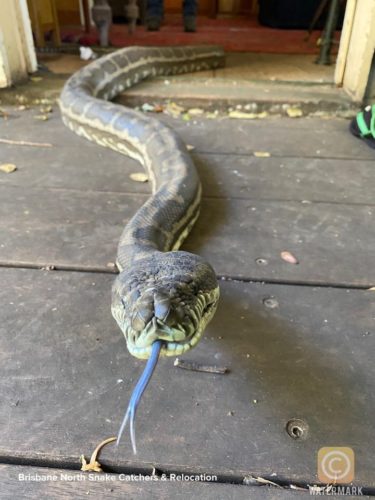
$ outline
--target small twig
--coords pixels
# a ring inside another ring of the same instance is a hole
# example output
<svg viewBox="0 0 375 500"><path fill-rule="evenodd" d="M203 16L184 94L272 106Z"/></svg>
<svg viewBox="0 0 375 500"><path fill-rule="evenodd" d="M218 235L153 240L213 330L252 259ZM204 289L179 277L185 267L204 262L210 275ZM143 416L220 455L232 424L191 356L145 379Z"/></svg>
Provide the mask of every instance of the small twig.
<svg viewBox="0 0 375 500"><path fill-rule="evenodd" d="M103 472L101 466L101 464L97 461L97 457L102 448L106 445L112 442L116 441L117 437L111 437L101 442L95 449L91 456L90 461L88 464L83 454L80 458L82 465L81 470L86 471Z"/></svg>
<svg viewBox="0 0 375 500"><path fill-rule="evenodd" d="M8 144L13 145L29 146L36 147L52 147L54 146L50 143L40 143L25 141L21 141L6 139L0 138L0 143Z"/></svg>
<svg viewBox="0 0 375 500"><path fill-rule="evenodd" d="M252 485L258 485L260 484L272 486L283 489L283 486L267 479L260 477L249 475L248 475L244 477L243 482L244 484L249 486Z"/></svg>
<svg viewBox="0 0 375 500"><path fill-rule="evenodd" d="M223 367L212 365L204 365L194 362L183 360L176 358L175 363L174 361L174 366L184 369L194 371L209 373L221 374L225 374L229 372L229 370L227 367Z"/></svg>

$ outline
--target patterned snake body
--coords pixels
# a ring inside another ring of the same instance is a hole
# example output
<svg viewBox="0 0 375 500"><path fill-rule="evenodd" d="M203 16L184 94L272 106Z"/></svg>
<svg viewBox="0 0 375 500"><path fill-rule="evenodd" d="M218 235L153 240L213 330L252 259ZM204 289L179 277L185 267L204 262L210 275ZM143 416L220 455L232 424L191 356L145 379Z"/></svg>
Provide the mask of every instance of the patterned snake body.
<svg viewBox="0 0 375 500"><path fill-rule="evenodd" d="M197 255L177 250L198 218L201 195L201 186L194 164L183 142L173 130L159 121L134 110L107 101L112 99L119 93L146 78L157 75L167 75L216 68L224 64L223 50L217 47L203 46L197 47L153 48L133 47L120 50L98 59L73 75L66 83L60 98L60 107L64 123L79 135L138 160L145 168L152 185L152 195L128 222L121 236L118 247L117 264L120 271L113 285L112 302L112 313L125 336L130 353L139 358L149 358L155 341L162 341L160 355L175 356L186 351L196 344L215 312L219 296L219 289L213 268Z"/></svg>

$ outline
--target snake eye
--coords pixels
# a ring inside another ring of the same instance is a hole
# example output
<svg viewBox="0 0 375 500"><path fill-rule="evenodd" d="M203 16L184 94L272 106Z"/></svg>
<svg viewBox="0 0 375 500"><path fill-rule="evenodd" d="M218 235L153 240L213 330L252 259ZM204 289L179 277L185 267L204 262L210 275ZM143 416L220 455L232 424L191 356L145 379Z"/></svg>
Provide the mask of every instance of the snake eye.
<svg viewBox="0 0 375 500"><path fill-rule="evenodd" d="M141 295L138 289L134 288L136 289L133 289L128 297L129 302L136 302L140 296Z"/></svg>

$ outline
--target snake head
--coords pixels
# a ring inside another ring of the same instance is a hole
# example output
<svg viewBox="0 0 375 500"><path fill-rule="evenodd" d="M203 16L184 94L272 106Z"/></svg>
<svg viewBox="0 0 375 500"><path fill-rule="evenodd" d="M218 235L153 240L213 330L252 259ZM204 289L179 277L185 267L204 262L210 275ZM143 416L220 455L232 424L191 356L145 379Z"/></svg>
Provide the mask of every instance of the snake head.
<svg viewBox="0 0 375 500"><path fill-rule="evenodd" d="M186 252L176 251L175 252L159 253L157 259L152 255L134 263L130 270L123 270L116 279L113 288L112 313L125 336L130 353L139 358L145 359L150 356L152 344L157 340L164 341L160 356L178 356L197 344L205 328L215 313L219 296L219 289L213 268L198 256Z"/></svg>

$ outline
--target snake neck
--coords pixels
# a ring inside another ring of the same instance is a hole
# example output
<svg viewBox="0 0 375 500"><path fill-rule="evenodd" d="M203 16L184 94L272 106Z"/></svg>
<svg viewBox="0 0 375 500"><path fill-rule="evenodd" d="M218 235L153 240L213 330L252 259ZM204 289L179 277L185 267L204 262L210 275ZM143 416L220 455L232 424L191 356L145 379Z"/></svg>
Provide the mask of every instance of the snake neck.
<svg viewBox="0 0 375 500"><path fill-rule="evenodd" d="M223 64L224 56L221 48L207 46L203 47L149 48L136 47L123 49L99 59L81 70L68 80L61 95L60 104L64 123L78 134L103 146L108 147L137 160L144 166L151 184L153 195L137 212L127 224L121 236L118 247L117 262L120 270L152 252L162 252L178 249L198 217L201 195L201 187L195 166L184 144L176 133L158 120L131 109L106 101L113 98L119 93L150 76L165 74L174 74L217 67Z"/></svg>
<svg viewBox="0 0 375 500"><path fill-rule="evenodd" d="M120 239L117 252L117 265L120 271L133 265L139 260L154 253L178 250L192 228L199 216L201 196L201 187L199 181L194 189L190 190L189 199L177 192L185 187L176 185L176 189L172 189L162 186L158 192L143 205L125 227Z"/></svg>

